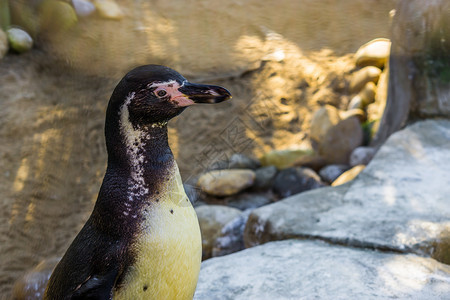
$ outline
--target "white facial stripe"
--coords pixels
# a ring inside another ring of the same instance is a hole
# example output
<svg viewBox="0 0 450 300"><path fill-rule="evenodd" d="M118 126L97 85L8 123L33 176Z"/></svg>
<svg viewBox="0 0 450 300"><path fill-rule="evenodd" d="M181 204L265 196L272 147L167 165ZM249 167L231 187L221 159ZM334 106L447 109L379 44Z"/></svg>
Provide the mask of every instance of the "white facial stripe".
<svg viewBox="0 0 450 300"><path fill-rule="evenodd" d="M120 131L125 141L128 156L131 166L131 177L128 183L129 188L128 193L128 202L125 203L126 209L123 213L124 215L128 215L131 210L131 205L128 203L133 201L136 196L145 196L149 191L145 184L144 175L144 170L143 165L145 158L142 151L146 141L150 138L148 134L139 128L135 129L129 119L129 112L128 107L135 95L134 91L133 93L129 94L121 108L119 113L120 117Z"/></svg>
<svg viewBox="0 0 450 300"><path fill-rule="evenodd" d="M166 86L171 85L178 84L177 81L173 80L169 80L171 81L163 82L153 82L152 84L148 85L148 88L158 87L162 86ZM183 83L184 85L184 82Z"/></svg>

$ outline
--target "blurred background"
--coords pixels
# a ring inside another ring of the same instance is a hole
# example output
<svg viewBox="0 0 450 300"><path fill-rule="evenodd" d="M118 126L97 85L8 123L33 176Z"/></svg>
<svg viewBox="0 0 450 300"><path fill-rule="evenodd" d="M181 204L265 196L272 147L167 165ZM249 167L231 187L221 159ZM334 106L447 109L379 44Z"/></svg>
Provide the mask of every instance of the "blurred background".
<svg viewBox="0 0 450 300"><path fill-rule="evenodd" d="M184 181L195 184L198 175L238 153L260 159L275 150L293 151L288 155L308 154L305 164L318 170L326 164L337 163L348 164L348 148L343 157L331 157L334 150L327 150L321 143L324 120L313 126L314 115L319 110L333 122L331 115L337 114L339 120L354 116L358 121L360 140L355 147L371 144L383 115L387 97L387 53L374 63L361 60L363 46L376 39L389 54L392 23L400 0L264 0L191 1L93 0L0 0L0 139L0 296L9 298L15 280L43 259L62 255L90 214L106 167L106 152L103 133L106 106L113 89L122 76L132 68L144 64L164 64L178 71L191 81L222 85L232 92L234 99L221 105L192 107L170 123L169 139ZM358 81L356 74L368 65L375 66L375 75L366 70L365 79ZM299 156L279 168L298 164ZM283 197L276 194L271 202Z"/></svg>

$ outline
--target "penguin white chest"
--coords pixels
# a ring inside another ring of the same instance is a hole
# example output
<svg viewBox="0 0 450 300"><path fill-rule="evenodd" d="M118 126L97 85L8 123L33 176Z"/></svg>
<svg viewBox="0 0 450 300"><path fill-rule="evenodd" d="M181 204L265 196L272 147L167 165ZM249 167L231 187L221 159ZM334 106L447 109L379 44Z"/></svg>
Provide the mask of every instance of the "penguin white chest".
<svg viewBox="0 0 450 300"><path fill-rule="evenodd" d="M122 287L114 293L114 299L192 299L195 291L201 264L201 236L197 217L193 207L185 194L180 175L177 171L174 177L160 193L161 197L154 201L149 207L144 209L143 214L145 220L141 225L141 232L137 238L133 249L136 254L136 260L128 271Z"/></svg>

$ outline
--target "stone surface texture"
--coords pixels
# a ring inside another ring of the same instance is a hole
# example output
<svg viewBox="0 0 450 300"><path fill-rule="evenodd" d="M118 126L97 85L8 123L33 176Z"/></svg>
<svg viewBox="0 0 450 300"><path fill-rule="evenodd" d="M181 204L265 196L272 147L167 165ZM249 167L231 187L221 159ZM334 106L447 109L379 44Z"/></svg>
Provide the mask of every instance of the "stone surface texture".
<svg viewBox="0 0 450 300"><path fill-rule="evenodd" d="M386 144L381 147L371 162L355 181L336 187L325 188L300 194L267 206L254 210L250 216L244 233L246 246L254 246L268 241L286 239L294 237L305 238L317 238L351 246L385 249L402 252L412 252L444 260L442 253L450 251L448 240L450 236L450 177L448 176L450 168L450 120L427 120L412 125L390 137Z"/></svg>
<svg viewBox="0 0 450 300"><path fill-rule="evenodd" d="M339 176L349 169L349 165L328 165L320 170L319 174L322 179L326 182L331 183L336 180Z"/></svg>
<svg viewBox="0 0 450 300"><path fill-rule="evenodd" d="M312 155L314 151L311 149L284 149L280 150L274 150L264 154L260 159L262 166L274 166L278 169L283 169L291 167L297 163L302 157Z"/></svg>
<svg viewBox="0 0 450 300"><path fill-rule="evenodd" d="M333 181L331 185L334 186L342 185L343 184L349 182L353 180L365 169L365 165L357 165L341 174L335 181Z"/></svg>
<svg viewBox="0 0 450 300"><path fill-rule="evenodd" d="M380 76L382 72L379 68L373 66L369 66L361 69L352 74L352 79L351 77L349 88L352 93L358 92L362 90L362 89L367 83L372 82L377 83Z"/></svg>
<svg viewBox="0 0 450 300"><path fill-rule="evenodd" d="M283 198L306 191L324 186L318 174L314 171L312 169L300 167L290 168L280 171L275 178L273 185L273 189L274 193Z"/></svg>
<svg viewBox="0 0 450 300"><path fill-rule="evenodd" d="M200 176L197 184L202 190L208 194L214 196L228 196L236 194L245 189L253 185L255 178L255 172L251 170L233 169L235 170L216 170L208 172Z"/></svg>
<svg viewBox="0 0 450 300"><path fill-rule="evenodd" d="M361 46L358 50L355 55L356 65L360 67L369 66L375 66L380 68L384 67L385 64L389 58L391 43L389 39L381 38L377 38Z"/></svg>
<svg viewBox="0 0 450 300"><path fill-rule="evenodd" d="M350 117L350 118L343 120L328 130L324 137L319 144L319 154L326 158L329 163L336 164L347 164L351 153L354 149L362 145L363 141L363 131L360 123L358 117Z"/></svg>
<svg viewBox="0 0 450 300"><path fill-rule="evenodd" d="M402 0L398 2L392 22L391 31L391 53L389 61L389 76L388 97L385 110L376 136L373 142L374 145L381 145L391 134L404 126L410 116L424 118L422 117L450 116L450 58L448 54L450 50L450 2L446 0L432 0L428 1L416 0Z"/></svg>
<svg viewBox="0 0 450 300"><path fill-rule="evenodd" d="M213 246L212 253L212 257L222 256L236 252L245 249L243 237L245 226L251 211L247 210L237 217L226 224L222 229Z"/></svg>
<svg viewBox="0 0 450 300"><path fill-rule="evenodd" d="M376 149L372 147L368 147L362 146L364 147L359 147L357 148L351 153L349 162L351 167L355 166L360 165L367 165L371 160L375 154L376 153Z"/></svg>
<svg viewBox="0 0 450 300"><path fill-rule="evenodd" d="M357 299L413 299L417 300L450 299L450 266L438 262L430 258L424 258L411 254L405 255L333 246L320 242L289 240L278 242L274 242L222 257L214 258L203 262L194 300L209 299L334 299L338 300Z"/></svg>
<svg viewBox="0 0 450 300"><path fill-rule="evenodd" d="M241 214L241 211L235 208L219 205L203 205L195 208L198 218L201 231L202 239L202 258L204 259L211 258L212 248L216 240L220 235L222 229L227 223L236 218Z"/></svg>
<svg viewBox="0 0 450 300"><path fill-rule="evenodd" d="M329 105L325 105L316 111L313 116L311 122L310 131L310 135L311 139L317 142L320 142L331 127L335 126L341 119L340 116L339 111L336 107Z"/></svg>

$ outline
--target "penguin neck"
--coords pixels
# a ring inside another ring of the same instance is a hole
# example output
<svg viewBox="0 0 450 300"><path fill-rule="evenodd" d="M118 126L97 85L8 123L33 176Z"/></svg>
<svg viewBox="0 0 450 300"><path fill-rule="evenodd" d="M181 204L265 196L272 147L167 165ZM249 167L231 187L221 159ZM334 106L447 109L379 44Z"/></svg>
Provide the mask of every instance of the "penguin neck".
<svg viewBox="0 0 450 300"><path fill-rule="evenodd" d="M158 123L135 127L121 123L120 128L120 135L108 144L108 165L105 176L96 205L95 214L108 218L112 217L117 220L116 224L102 224L108 227L112 226L117 231L122 225L135 222L139 219L142 208L159 201L161 190L166 190L166 186L175 179L178 174L178 169L168 143L167 124Z"/></svg>
<svg viewBox="0 0 450 300"><path fill-rule="evenodd" d="M119 189L115 195L101 198L107 198L118 203L125 203L128 205L136 205L143 201L151 201L153 194L158 192L158 189L165 185L169 179L175 175L173 171L178 170L172 153L168 143L168 135L167 122L151 122L142 124L130 117L128 107L130 101L132 97L131 95L124 104L118 109L119 113L113 113L118 108L108 107L105 132L108 155L108 166L104 183L110 188Z"/></svg>
<svg viewBox="0 0 450 300"><path fill-rule="evenodd" d="M128 192L128 197L131 201L147 199L160 188L159 187L173 175L173 170L175 163L174 157L168 143L167 124L155 123L143 126L132 127L121 123L121 136L122 144L125 148L124 151L120 151L120 156L112 156L115 160L119 160L118 166L125 169L119 173L127 172L128 178L127 186ZM116 164L112 160L107 164Z"/></svg>

